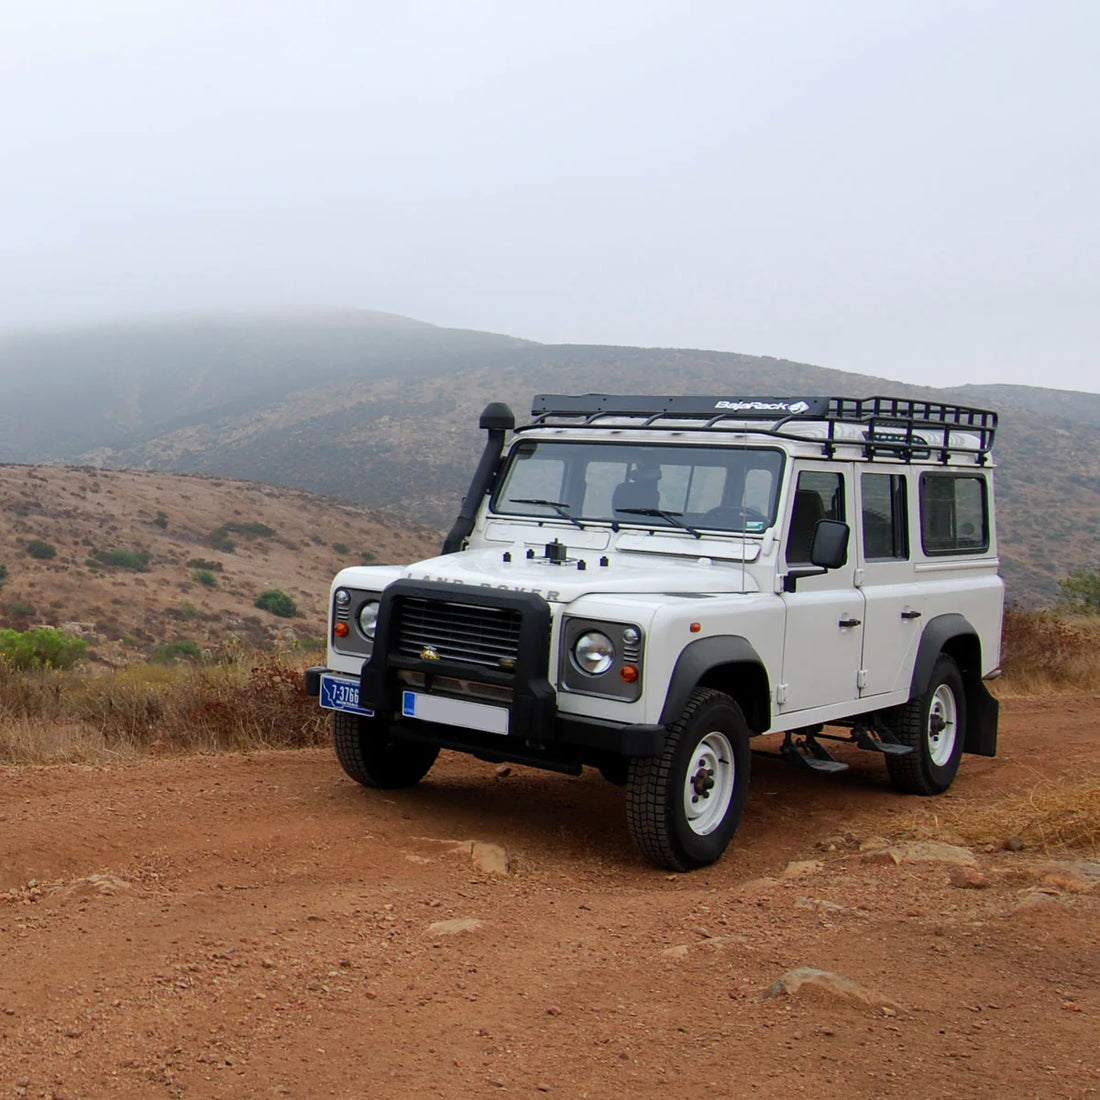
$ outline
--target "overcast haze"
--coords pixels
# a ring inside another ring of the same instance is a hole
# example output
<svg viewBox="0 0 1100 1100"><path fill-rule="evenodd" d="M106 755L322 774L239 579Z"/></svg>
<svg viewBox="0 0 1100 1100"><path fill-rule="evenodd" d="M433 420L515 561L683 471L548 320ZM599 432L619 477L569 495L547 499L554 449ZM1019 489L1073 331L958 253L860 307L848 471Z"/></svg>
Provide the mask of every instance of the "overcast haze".
<svg viewBox="0 0 1100 1100"><path fill-rule="evenodd" d="M682 346L764 354L928 384L1000 381L1099 391L1100 3L1010 0L722 3L574 2L300 0L1 0L0 328L12 329L197 311L360 307L550 342Z"/></svg>

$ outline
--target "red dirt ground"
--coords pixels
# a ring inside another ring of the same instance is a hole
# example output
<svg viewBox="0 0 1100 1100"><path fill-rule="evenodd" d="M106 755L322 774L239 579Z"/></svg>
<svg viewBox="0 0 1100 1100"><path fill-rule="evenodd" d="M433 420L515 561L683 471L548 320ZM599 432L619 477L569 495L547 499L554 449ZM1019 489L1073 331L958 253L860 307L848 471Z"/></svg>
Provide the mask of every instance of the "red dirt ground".
<svg viewBox="0 0 1100 1100"><path fill-rule="evenodd" d="M675 876L645 865L626 836L621 792L593 774L575 779L445 755L418 789L397 794L367 791L346 779L328 750L145 760L108 767L0 768L0 1097L462 1097L510 1094L556 1097L1082 1097L1100 1094L1100 871L1084 852L1051 859L1034 850L970 849L914 843L921 824L934 835L936 816L992 806L1045 778L1100 774L1100 698L1010 700L1002 710L1001 754L994 760L967 757L953 791L935 801L891 793L881 761L853 751L845 775L821 779L768 759L754 761L753 792L735 844L718 866ZM785 971L813 967L848 979L765 997Z"/></svg>

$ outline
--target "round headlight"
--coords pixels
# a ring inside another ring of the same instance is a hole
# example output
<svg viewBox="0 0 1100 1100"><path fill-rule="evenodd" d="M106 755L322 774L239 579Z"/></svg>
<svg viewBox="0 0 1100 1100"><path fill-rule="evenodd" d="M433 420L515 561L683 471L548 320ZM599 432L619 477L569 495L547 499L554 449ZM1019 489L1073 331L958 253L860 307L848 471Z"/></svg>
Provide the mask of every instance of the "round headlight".
<svg viewBox="0 0 1100 1100"><path fill-rule="evenodd" d="M589 675L601 675L611 668L615 659L615 649L611 640L605 634L595 631L590 631L578 638L573 647L573 658L578 668Z"/></svg>
<svg viewBox="0 0 1100 1100"><path fill-rule="evenodd" d="M360 607L357 618L360 631L368 640L373 640L378 619L379 605L378 601L369 601Z"/></svg>

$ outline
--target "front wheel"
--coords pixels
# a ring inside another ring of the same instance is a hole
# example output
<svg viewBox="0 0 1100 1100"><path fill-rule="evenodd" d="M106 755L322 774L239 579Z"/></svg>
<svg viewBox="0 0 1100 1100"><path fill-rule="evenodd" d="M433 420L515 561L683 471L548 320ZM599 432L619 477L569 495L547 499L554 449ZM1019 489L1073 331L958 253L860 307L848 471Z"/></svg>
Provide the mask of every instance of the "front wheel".
<svg viewBox="0 0 1100 1100"><path fill-rule="evenodd" d="M738 825L747 797L750 773L749 731L741 710L729 696L711 689L696 689L679 719L670 729L661 755L632 759L627 777L626 800L628 827L639 850L656 865L677 871L687 871L716 862L726 849Z"/></svg>
<svg viewBox="0 0 1100 1100"><path fill-rule="evenodd" d="M433 745L392 739L381 724L365 716L336 712L333 716L333 740L337 758L347 775L364 786L382 789L396 789L414 786L427 774L438 756L439 748Z"/></svg>
<svg viewBox="0 0 1100 1100"><path fill-rule="evenodd" d="M893 731L899 742L912 748L912 753L885 757L891 781L899 791L929 796L940 794L950 787L958 770L965 741L966 719L965 690L961 674L954 660L942 654L934 665L927 687L921 695L896 709L893 715Z"/></svg>

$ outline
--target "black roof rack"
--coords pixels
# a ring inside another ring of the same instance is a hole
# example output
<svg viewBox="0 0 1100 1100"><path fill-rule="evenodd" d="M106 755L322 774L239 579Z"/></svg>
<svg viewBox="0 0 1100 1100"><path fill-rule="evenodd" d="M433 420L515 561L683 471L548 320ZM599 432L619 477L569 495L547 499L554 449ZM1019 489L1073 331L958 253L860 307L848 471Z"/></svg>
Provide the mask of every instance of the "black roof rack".
<svg viewBox="0 0 1100 1100"><path fill-rule="evenodd" d="M859 440L838 438L835 429L840 424L862 427L864 457L927 458L934 452L944 464L953 455L972 454L982 465L992 448L998 420L996 412L938 402L888 397L849 398L841 397L707 397L703 396L551 395L536 395L532 405L533 422L517 430L548 426L565 427L603 426L601 422L614 419L616 429L642 429L661 425L661 421L693 422L692 429L772 435L821 445L826 456L833 457L836 446L858 444ZM799 423L816 422L827 424L827 438L799 434ZM976 442L953 437L951 433L965 433L976 438ZM759 426L745 427L745 421L759 421Z"/></svg>

